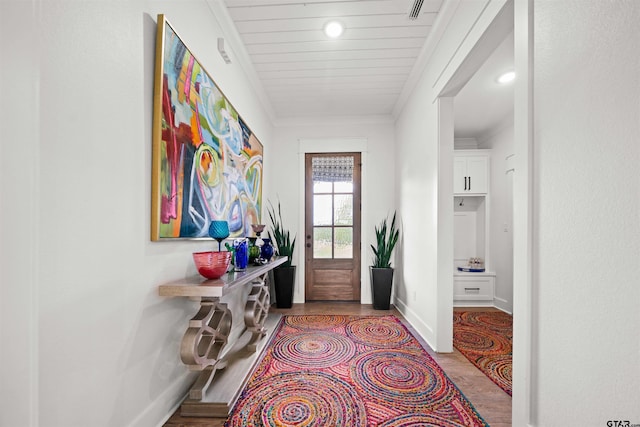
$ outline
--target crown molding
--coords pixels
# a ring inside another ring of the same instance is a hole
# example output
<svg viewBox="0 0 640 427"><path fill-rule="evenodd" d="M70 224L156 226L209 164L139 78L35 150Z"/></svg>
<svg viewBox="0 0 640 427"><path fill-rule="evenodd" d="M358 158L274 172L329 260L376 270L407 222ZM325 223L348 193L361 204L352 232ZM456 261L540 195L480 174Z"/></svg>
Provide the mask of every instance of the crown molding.
<svg viewBox="0 0 640 427"><path fill-rule="evenodd" d="M231 48L234 54L234 60L236 60L245 74L253 89L257 98L268 116L273 125L276 120L275 111L258 76L251 60L242 40L223 0L206 0L206 2L212 12L222 31L225 41Z"/></svg>
<svg viewBox="0 0 640 427"><path fill-rule="evenodd" d="M340 125L361 125L384 124L393 124L396 120L390 115L369 115L361 116L356 115L352 116L307 116L293 117L278 119L273 123L276 128L293 127L297 127L320 126L327 127L329 124L333 126Z"/></svg>
<svg viewBox="0 0 640 427"><path fill-rule="evenodd" d="M432 29L425 42L415 62L392 111L392 116L397 119L401 113L423 74L429 60L436 49L450 22L454 16L460 2L460 0L454 1L446 1L438 13Z"/></svg>

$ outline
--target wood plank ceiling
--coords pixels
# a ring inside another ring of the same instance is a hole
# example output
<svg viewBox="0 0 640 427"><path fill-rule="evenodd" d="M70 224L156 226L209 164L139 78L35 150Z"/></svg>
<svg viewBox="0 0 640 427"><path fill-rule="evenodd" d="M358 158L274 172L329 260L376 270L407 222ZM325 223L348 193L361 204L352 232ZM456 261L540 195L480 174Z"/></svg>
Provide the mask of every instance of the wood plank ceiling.
<svg viewBox="0 0 640 427"><path fill-rule="evenodd" d="M411 71L430 32L443 0L299 0L225 0L226 6L274 110L274 117L281 118L368 115L391 115ZM337 40L329 39L323 32L324 25L335 18L345 26L344 34ZM409 15L414 3L423 3L416 19L410 19Z"/></svg>

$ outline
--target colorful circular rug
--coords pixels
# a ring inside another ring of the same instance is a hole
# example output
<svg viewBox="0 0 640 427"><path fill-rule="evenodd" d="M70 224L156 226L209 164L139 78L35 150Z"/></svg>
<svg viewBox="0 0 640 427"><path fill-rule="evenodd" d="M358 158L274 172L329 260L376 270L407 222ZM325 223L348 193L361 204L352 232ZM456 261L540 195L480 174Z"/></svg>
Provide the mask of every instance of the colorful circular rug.
<svg viewBox="0 0 640 427"><path fill-rule="evenodd" d="M384 426L388 427L429 426L459 427L487 425L470 403L404 325L394 316L284 316L263 355L224 426L333 426Z"/></svg>
<svg viewBox="0 0 640 427"><path fill-rule="evenodd" d="M506 313L497 311L455 311L454 316L454 347L496 384L508 394L512 395L512 316Z"/></svg>
<svg viewBox="0 0 640 427"><path fill-rule="evenodd" d="M345 328L346 334L351 340L364 345L381 348L396 348L410 342L412 338L411 334L405 329L398 328L396 323L391 319L370 317L354 320L348 323Z"/></svg>
<svg viewBox="0 0 640 427"><path fill-rule="evenodd" d="M235 407L234 413L226 425L243 426L352 426L367 426L366 409L362 401L358 400L355 391L349 383L322 372L287 372L262 377L251 383L243 397Z"/></svg>
<svg viewBox="0 0 640 427"><path fill-rule="evenodd" d="M444 373L432 359L425 359L418 353L400 350L375 350L358 355L350 365L352 378L361 395L366 396L367 400L383 405L387 405L408 412L423 412L427 413L445 404L454 396L452 392L453 384L449 381Z"/></svg>
<svg viewBox="0 0 640 427"><path fill-rule="evenodd" d="M272 350L274 359L293 366L308 368L328 368L348 361L356 354L356 345L350 340L342 335L328 331L311 330L288 335L275 342Z"/></svg>

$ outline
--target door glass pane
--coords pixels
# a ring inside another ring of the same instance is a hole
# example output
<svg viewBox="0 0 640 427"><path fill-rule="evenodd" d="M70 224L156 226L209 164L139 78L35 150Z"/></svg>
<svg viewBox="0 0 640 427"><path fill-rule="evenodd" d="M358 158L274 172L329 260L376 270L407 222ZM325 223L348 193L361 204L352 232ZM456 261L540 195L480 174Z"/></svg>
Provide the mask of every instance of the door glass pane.
<svg viewBox="0 0 640 427"><path fill-rule="evenodd" d="M353 191L353 183L351 182L335 182L334 185L334 191L337 193L352 193Z"/></svg>
<svg viewBox="0 0 640 427"><path fill-rule="evenodd" d="M335 228L334 258L353 258L353 229L349 227L341 227L339 228Z"/></svg>
<svg viewBox="0 0 640 427"><path fill-rule="evenodd" d="M332 227L315 227L313 237L313 258L332 258Z"/></svg>
<svg viewBox="0 0 640 427"><path fill-rule="evenodd" d="M313 192L316 193L331 193L332 191L332 183L328 182L314 181L313 186Z"/></svg>
<svg viewBox="0 0 640 427"><path fill-rule="evenodd" d="M334 225L353 225L353 195L349 194L345 194L341 195L334 195Z"/></svg>
<svg viewBox="0 0 640 427"><path fill-rule="evenodd" d="M326 225L332 225L332 195L313 195L313 226Z"/></svg>

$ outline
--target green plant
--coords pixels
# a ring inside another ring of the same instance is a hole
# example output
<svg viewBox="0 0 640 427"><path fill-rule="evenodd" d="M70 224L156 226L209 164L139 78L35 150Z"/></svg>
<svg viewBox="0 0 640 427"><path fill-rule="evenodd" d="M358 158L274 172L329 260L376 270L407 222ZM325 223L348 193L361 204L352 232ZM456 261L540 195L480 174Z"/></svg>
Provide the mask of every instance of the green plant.
<svg viewBox="0 0 640 427"><path fill-rule="evenodd" d="M292 256L295 248L296 236L291 240L289 231L284 229L282 220L280 203L278 200L277 215L273 206L270 201L267 209L271 224L271 227L273 231L273 236L269 230L268 235L272 242L276 250L276 253L280 256L287 256L287 261L281 266L292 266Z"/></svg>
<svg viewBox="0 0 640 427"><path fill-rule="evenodd" d="M373 268L391 268L391 256L399 237L399 231L396 227L396 213L394 212L393 218L390 227L387 226L387 217L382 221L379 227L375 226L376 240L376 246L372 245L371 246L374 255L373 262Z"/></svg>

